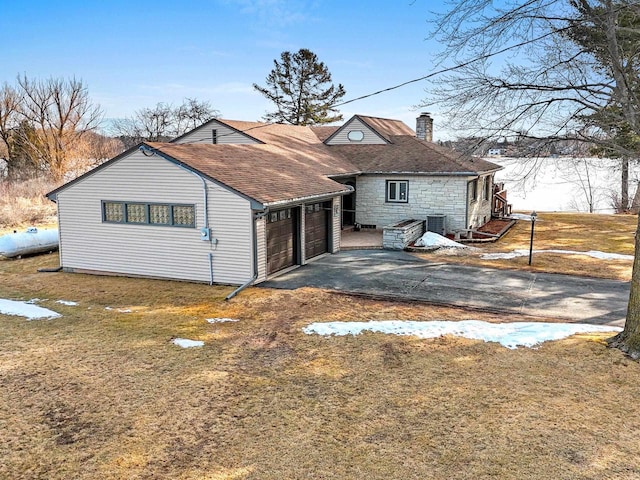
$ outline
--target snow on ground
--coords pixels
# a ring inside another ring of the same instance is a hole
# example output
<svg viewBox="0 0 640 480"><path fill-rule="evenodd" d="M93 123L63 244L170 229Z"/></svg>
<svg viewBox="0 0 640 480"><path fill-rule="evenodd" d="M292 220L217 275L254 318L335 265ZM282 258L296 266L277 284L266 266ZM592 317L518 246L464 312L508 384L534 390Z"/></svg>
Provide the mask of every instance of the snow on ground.
<svg viewBox="0 0 640 480"><path fill-rule="evenodd" d="M68 306L77 306L78 304L77 302L64 300L57 300L56 303L57 303Z"/></svg>
<svg viewBox="0 0 640 480"><path fill-rule="evenodd" d="M415 241L414 245L418 247L436 247L434 246L449 248L467 248L467 246L449 239L445 237L433 232L428 231L421 237Z"/></svg>
<svg viewBox="0 0 640 480"><path fill-rule="evenodd" d="M109 311L115 310L120 313L130 313L133 311L130 309L115 309L111 307L108 306L104 308Z"/></svg>
<svg viewBox="0 0 640 480"><path fill-rule="evenodd" d="M635 256L614 253L610 253L592 250L590 251L581 251L559 250L549 249L551 250L533 250L533 254L548 253L574 255L585 255L593 258L605 260L633 260ZM515 251L504 253L489 253L481 255L482 259L490 260L503 259L511 259L519 257L528 256L530 250L520 249L513 250Z"/></svg>
<svg viewBox="0 0 640 480"><path fill-rule="evenodd" d="M226 318L210 318L206 319L206 321L211 324L217 323L232 322L236 322L240 321L238 319Z"/></svg>
<svg viewBox="0 0 640 480"><path fill-rule="evenodd" d="M58 313L53 311L27 302L0 299L0 314L25 317L29 320L40 319L48 319L60 317L62 316Z"/></svg>
<svg viewBox="0 0 640 480"><path fill-rule="evenodd" d="M622 331L619 327L558 323L518 322L494 324L475 320L453 321L397 321L339 322L313 323L302 329L305 334L334 335L357 335L365 331L399 335L412 335L421 338L434 338L446 335L452 335L489 342L497 342L510 349L514 349L519 346L533 347L545 341L562 339L577 333Z"/></svg>
<svg viewBox="0 0 640 480"><path fill-rule="evenodd" d="M205 346L203 341L199 341L181 338L176 338L172 340L172 343L179 346L183 348L188 348Z"/></svg>

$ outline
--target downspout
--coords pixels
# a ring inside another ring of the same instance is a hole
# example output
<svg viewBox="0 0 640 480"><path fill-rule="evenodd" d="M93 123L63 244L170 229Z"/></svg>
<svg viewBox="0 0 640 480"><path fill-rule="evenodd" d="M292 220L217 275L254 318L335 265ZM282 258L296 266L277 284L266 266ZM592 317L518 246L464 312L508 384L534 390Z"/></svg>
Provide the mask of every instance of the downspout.
<svg viewBox="0 0 640 480"><path fill-rule="evenodd" d="M209 230L208 215L208 192L205 178L197 172L187 168L179 163L175 163L176 166L192 174L201 180L203 188L204 216L204 225L203 229ZM211 251L208 256L210 277L209 285L213 285L214 281L213 268L213 254ZM150 152L153 156L157 151L143 144L138 148L144 155L149 156L146 152Z"/></svg>
<svg viewBox="0 0 640 480"><path fill-rule="evenodd" d="M266 216L268 214L265 212L260 212L256 214L255 213L252 224L253 242L253 260L254 272L252 278L242 285L233 291L225 298L225 302L229 300L235 296L240 292L249 286L257 279L258 275L258 250L257 233L257 229L256 225L258 220Z"/></svg>

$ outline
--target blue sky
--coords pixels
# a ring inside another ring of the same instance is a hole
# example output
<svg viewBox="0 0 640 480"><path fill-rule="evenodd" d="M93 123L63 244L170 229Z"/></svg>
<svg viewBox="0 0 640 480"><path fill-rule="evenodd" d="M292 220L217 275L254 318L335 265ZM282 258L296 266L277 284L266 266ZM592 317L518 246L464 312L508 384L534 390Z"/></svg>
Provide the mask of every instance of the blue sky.
<svg viewBox="0 0 640 480"><path fill-rule="evenodd" d="M102 106L106 117L119 118L131 115L134 110L161 102L180 103L185 96L207 100L228 119L259 121L272 105L251 87L254 82L263 85L275 59L285 50L311 49L329 67L335 82L345 85L347 100L426 75L432 71L432 55L439 46L427 40L432 6L426 0L371 1L196 0L185 2L172 2L161 0L51 1L36 0L29 2L0 0L0 30L4 38L0 56L0 82L14 83L17 75L23 73L30 77L75 77L84 80L93 100ZM403 88L344 106L340 109L346 119L354 113L400 119L413 128L420 109L414 109L425 96L426 83L418 82ZM444 138L444 130L438 127L438 119L435 111L435 138Z"/></svg>

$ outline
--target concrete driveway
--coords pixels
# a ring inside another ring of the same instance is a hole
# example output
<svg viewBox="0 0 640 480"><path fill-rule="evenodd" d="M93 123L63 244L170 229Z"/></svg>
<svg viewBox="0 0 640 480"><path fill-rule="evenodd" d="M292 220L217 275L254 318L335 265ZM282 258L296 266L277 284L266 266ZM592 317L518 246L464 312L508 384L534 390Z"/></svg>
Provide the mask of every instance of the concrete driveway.
<svg viewBox="0 0 640 480"><path fill-rule="evenodd" d="M285 289L292 289L308 286L337 291L441 304L487 309L499 312L511 312L597 324L624 325L630 286L629 282L511 270L501 270L425 261L405 252L354 250L325 256L313 262L261 284L265 287Z"/></svg>

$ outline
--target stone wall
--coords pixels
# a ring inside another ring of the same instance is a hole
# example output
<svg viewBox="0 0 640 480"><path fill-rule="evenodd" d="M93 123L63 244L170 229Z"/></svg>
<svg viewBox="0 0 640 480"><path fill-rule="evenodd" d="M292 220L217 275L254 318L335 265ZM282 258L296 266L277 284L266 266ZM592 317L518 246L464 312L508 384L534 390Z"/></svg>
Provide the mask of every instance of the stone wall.
<svg viewBox="0 0 640 480"><path fill-rule="evenodd" d="M428 215L443 214L447 216L446 222L447 230L451 231L467 228L467 181L471 179L467 177L409 176L385 176L363 175L357 178L356 193L356 222L365 225L375 225L379 228L385 225L391 225L410 218L425 219ZM405 180L409 181L408 203L385 203L386 180Z"/></svg>
<svg viewBox="0 0 640 480"><path fill-rule="evenodd" d="M422 236L425 230L425 220L415 220L403 226L396 224L388 225L383 228L383 248L391 250L402 250L410 243Z"/></svg>

